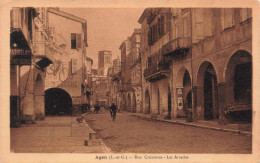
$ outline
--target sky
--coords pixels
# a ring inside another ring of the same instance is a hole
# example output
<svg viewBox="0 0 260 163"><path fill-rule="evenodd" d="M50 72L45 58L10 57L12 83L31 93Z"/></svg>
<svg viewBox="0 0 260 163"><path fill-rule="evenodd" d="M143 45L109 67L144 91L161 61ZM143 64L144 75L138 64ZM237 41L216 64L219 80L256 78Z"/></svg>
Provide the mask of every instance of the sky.
<svg viewBox="0 0 260 163"><path fill-rule="evenodd" d="M145 8L60 8L60 10L71 14L87 20L87 27L88 41L87 56L93 59L94 63L92 68L97 68L98 56L98 51L107 50L112 51L113 60L119 56L120 58L120 52L119 48L122 42L127 39L127 37L131 36L135 28L140 28L141 26L138 21Z"/></svg>

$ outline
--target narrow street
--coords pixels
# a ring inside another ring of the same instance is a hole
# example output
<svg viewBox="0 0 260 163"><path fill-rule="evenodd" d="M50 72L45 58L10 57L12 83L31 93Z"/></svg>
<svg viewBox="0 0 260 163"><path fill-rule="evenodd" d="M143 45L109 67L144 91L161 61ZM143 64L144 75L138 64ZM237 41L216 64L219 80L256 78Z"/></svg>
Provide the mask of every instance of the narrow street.
<svg viewBox="0 0 260 163"><path fill-rule="evenodd" d="M252 152L252 136L238 135L233 133L217 131L174 124L145 120L131 115L131 113L124 112L118 113L115 122L112 121L109 111L104 110L102 113L96 114L92 113L85 115L85 120L93 130L97 132L99 137L103 139L105 144L114 152L119 153L206 153L241 153L248 154Z"/></svg>

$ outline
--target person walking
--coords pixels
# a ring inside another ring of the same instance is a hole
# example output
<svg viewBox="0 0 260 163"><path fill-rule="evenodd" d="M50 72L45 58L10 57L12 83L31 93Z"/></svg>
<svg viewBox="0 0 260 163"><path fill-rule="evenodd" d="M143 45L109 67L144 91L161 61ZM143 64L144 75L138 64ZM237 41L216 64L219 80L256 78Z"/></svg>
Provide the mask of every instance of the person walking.
<svg viewBox="0 0 260 163"><path fill-rule="evenodd" d="M94 115L96 113L97 115L100 109L100 107L97 101L96 104L94 106Z"/></svg>
<svg viewBox="0 0 260 163"><path fill-rule="evenodd" d="M116 103L112 103L111 107L110 108L110 113L113 121L114 121L116 117L117 107L115 104Z"/></svg>

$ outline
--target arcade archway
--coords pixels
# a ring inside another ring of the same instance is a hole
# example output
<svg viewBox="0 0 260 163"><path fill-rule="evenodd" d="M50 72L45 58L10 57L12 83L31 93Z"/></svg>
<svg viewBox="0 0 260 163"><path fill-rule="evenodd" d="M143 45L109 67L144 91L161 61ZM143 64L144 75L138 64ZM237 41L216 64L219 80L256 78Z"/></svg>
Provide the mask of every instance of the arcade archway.
<svg viewBox="0 0 260 163"><path fill-rule="evenodd" d="M131 98L130 94L128 94L127 103L127 110L130 111L131 111Z"/></svg>
<svg viewBox="0 0 260 163"><path fill-rule="evenodd" d="M72 101L71 97L65 90L58 88L51 88L45 91L45 114L48 115L72 115Z"/></svg>
<svg viewBox="0 0 260 163"><path fill-rule="evenodd" d="M134 92L133 97L133 106L132 111L135 112L136 112L136 97Z"/></svg>
<svg viewBox="0 0 260 163"><path fill-rule="evenodd" d="M242 111L237 111L234 120L239 121L246 121L251 122L252 118L252 56L248 52L243 50L239 50L234 54L232 56L229 60L229 61L226 67L225 78L227 85L227 91L229 94L226 99L227 99L227 104L230 105L235 105L239 108L245 108L240 110Z"/></svg>
<svg viewBox="0 0 260 163"><path fill-rule="evenodd" d="M150 97L149 92L150 91L146 90L145 95L145 113L150 114Z"/></svg>
<svg viewBox="0 0 260 163"><path fill-rule="evenodd" d="M201 106L204 116L203 116L205 120L209 120L218 119L219 117L219 113L218 96L217 81L217 77L216 72L213 66L210 62L204 61L201 65L198 72L198 81L197 83L199 88L198 93L203 97L198 100Z"/></svg>

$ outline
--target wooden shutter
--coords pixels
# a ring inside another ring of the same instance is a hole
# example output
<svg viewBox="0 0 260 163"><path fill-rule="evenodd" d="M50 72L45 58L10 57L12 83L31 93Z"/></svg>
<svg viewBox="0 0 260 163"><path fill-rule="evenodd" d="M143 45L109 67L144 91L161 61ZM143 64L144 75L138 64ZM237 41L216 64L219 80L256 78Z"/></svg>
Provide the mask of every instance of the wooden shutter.
<svg viewBox="0 0 260 163"><path fill-rule="evenodd" d="M213 35L213 31L212 16L212 9L208 8L207 9L203 9L204 11L204 27L203 25L204 32L204 36L211 36Z"/></svg>
<svg viewBox="0 0 260 163"><path fill-rule="evenodd" d="M71 61L72 65L71 67L73 69L71 70L72 74L76 73L77 69L77 59L72 59Z"/></svg>
<svg viewBox="0 0 260 163"><path fill-rule="evenodd" d="M203 9L199 8L197 9L195 9L195 36L197 40L198 38L198 40L203 38Z"/></svg>
<svg viewBox="0 0 260 163"><path fill-rule="evenodd" d="M234 9L226 8L224 9L223 10L223 17L224 21L223 24L224 29L230 27L232 27L234 24L234 19L233 21L234 17Z"/></svg>
<svg viewBox="0 0 260 163"><path fill-rule="evenodd" d="M71 49L76 49L76 33L71 33Z"/></svg>
<svg viewBox="0 0 260 163"><path fill-rule="evenodd" d="M189 33L189 30L187 18L186 17L183 21L183 35L184 37L188 37Z"/></svg>
<svg viewBox="0 0 260 163"><path fill-rule="evenodd" d="M81 34L76 34L76 49L80 49L81 47Z"/></svg>

